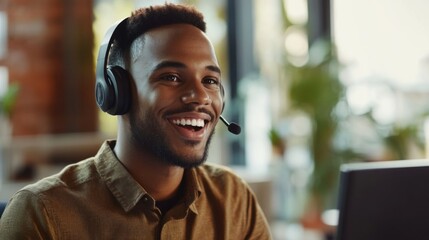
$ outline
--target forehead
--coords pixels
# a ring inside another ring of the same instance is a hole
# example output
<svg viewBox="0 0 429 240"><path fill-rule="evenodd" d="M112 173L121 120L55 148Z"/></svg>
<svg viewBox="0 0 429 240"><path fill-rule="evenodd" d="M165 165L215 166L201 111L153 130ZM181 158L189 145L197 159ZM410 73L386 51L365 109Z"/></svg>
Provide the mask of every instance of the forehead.
<svg viewBox="0 0 429 240"><path fill-rule="evenodd" d="M214 49L211 43L203 31L189 24L173 24L153 29L145 33L133 42L131 49L133 53L137 55L133 59L144 58L148 58L153 60L159 58L172 60L185 59L188 57L197 58L206 61L210 61L217 64L217 61Z"/></svg>

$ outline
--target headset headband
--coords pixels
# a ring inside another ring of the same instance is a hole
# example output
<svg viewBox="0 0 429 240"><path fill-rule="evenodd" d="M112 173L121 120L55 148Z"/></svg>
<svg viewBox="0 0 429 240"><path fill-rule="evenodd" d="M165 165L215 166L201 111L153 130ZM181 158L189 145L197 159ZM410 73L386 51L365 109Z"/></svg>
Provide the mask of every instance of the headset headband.
<svg viewBox="0 0 429 240"><path fill-rule="evenodd" d="M106 33L102 41L97 59L97 61L96 74L97 78L103 79L103 80L107 78L107 75L106 70L108 58L111 46L116 37L115 37L119 31L122 27L124 24L125 26L128 21L128 17L124 19L119 21L115 24L110 27Z"/></svg>

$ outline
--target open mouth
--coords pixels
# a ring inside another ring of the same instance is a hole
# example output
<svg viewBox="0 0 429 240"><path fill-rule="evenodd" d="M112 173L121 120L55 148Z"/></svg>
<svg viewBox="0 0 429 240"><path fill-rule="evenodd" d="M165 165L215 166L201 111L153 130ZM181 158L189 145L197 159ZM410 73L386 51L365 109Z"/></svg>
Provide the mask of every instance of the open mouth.
<svg viewBox="0 0 429 240"><path fill-rule="evenodd" d="M197 132L203 129L206 124L206 121L202 119L188 118L182 118L178 119L173 119L171 120L173 124L182 128L195 132Z"/></svg>
<svg viewBox="0 0 429 240"><path fill-rule="evenodd" d="M208 138L209 134L208 130L210 129L211 123L213 118L210 113L203 112L189 111L183 112L178 112L170 114L167 114L166 118L174 129L174 132L178 134L175 136L187 141L197 142L199 143L205 139Z"/></svg>

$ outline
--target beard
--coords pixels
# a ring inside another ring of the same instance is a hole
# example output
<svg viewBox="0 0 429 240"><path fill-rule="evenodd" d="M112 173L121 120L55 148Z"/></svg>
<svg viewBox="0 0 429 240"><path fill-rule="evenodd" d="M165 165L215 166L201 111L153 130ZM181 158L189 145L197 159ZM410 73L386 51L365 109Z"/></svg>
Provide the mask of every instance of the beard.
<svg viewBox="0 0 429 240"><path fill-rule="evenodd" d="M151 153L166 164L181 167L186 169L199 166L207 160L209 147L214 131L211 132L207 141L202 157L196 157L192 154L181 156L170 147L171 144L166 141L167 137L160 124L152 117L154 115L147 112L146 110L141 116L134 111L129 111L130 123L130 128L132 136L132 141L138 146ZM191 145L195 145L197 144L188 140L187 144Z"/></svg>

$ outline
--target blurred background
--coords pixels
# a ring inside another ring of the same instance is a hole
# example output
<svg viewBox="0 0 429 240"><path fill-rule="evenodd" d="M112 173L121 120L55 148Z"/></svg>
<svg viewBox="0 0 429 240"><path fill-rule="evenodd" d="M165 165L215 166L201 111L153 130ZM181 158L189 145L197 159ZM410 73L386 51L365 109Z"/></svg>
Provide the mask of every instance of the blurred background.
<svg viewBox="0 0 429 240"><path fill-rule="evenodd" d="M429 27L429 2L423 0L219 0L169 1L193 4L205 14L209 37L215 46L223 73L226 95L225 118L242 125L242 133L237 136L230 134L223 125L219 125L211 147L209 161L229 166L246 180L254 190L271 225L275 239L329 239L335 229L339 166L344 163L428 158L429 120ZM102 142L108 138L116 138L116 118L99 111L94 100L95 62L101 40L109 26L128 15L136 8L166 2L148 0L0 0L0 201L7 201L14 192L23 186L58 171L64 166L95 154Z"/></svg>

